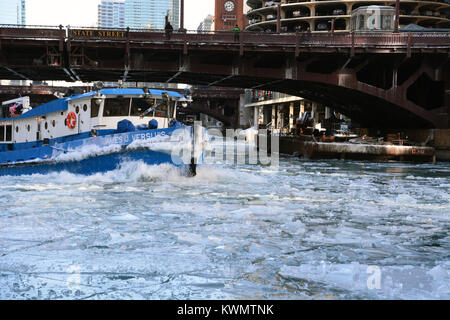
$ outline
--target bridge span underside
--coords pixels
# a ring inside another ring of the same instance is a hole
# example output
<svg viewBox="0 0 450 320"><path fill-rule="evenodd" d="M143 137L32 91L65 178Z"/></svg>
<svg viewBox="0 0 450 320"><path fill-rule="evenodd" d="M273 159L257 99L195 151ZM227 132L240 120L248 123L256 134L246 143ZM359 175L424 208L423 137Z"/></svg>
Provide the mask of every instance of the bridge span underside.
<svg viewBox="0 0 450 320"><path fill-rule="evenodd" d="M450 37L419 39L407 34L391 35L386 40L369 37L360 39L352 35L317 35L307 39L300 39L298 35L268 35L252 40L251 35L243 34L238 43L234 43L231 34L211 35L207 39L193 34L175 34L173 39L165 42L163 33L158 35L158 41L130 40L122 41L116 40L100 41L68 39L13 39L3 36L0 31L0 79L34 80L99 81L124 81L182 83L209 86L248 88L277 91L303 97L335 108L364 126L384 128L449 128L450 90Z"/></svg>

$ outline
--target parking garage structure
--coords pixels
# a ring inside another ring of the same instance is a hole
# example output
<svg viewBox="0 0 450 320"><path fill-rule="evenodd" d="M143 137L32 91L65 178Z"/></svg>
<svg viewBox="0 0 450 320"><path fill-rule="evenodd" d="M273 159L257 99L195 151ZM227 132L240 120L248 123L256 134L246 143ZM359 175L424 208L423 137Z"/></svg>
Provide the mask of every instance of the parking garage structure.
<svg viewBox="0 0 450 320"><path fill-rule="evenodd" d="M359 7L375 5L395 7L395 0L388 1L382 0L372 0L368 1L354 0L312 0L308 1L304 0L284 0L278 1L256 0L248 0L247 3L250 9L246 14L249 24L246 29L248 31L256 31L277 32L278 9L280 13L280 32L298 32L310 30L317 32L346 32L350 31L351 12ZM399 23L401 27L411 24L415 24L422 27L431 28L450 28L450 0L417 1L415 0L400 0L400 18Z"/></svg>

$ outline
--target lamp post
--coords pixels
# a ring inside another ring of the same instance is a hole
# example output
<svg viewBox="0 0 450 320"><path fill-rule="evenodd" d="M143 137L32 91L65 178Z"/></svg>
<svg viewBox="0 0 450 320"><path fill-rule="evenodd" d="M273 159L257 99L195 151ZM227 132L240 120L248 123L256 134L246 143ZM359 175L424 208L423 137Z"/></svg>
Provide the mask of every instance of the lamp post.
<svg viewBox="0 0 450 320"><path fill-rule="evenodd" d="M180 30L184 30L184 0L180 0Z"/></svg>
<svg viewBox="0 0 450 320"><path fill-rule="evenodd" d="M279 3L277 6L277 19L276 28L276 32L279 33L281 32L281 6Z"/></svg>
<svg viewBox="0 0 450 320"><path fill-rule="evenodd" d="M394 33L398 33L399 23L399 14L400 0L396 0L395 7L395 14L394 29Z"/></svg>

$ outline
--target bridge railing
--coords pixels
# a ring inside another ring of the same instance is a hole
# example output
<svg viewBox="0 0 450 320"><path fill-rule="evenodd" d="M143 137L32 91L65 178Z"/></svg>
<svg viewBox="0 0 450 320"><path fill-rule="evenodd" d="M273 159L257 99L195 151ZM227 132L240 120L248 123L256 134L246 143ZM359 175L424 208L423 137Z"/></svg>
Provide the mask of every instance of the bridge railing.
<svg viewBox="0 0 450 320"><path fill-rule="evenodd" d="M170 42L193 43L213 43L263 46L265 45L280 46L347 47L394 47L401 46L450 47L450 32L406 32L396 33L374 32L339 33L309 33L303 32L279 34L275 33L244 31L240 32L240 38L236 41L232 31L180 31L174 30L170 38ZM105 29L101 28L61 26L46 26L0 25L0 38L41 39L111 41L161 42L167 40L164 30L150 29L112 28ZM96 37L76 37L71 34L71 30L125 31L126 36L112 38Z"/></svg>
<svg viewBox="0 0 450 320"><path fill-rule="evenodd" d="M418 45L416 46L423 45L439 47L449 47L450 45L450 33L423 33L417 32L419 33L410 33L409 35L410 41L409 39L411 46Z"/></svg>
<svg viewBox="0 0 450 320"><path fill-rule="evenodd" d="M66 30L61 26L57 27L53 26L37 25L29 25L25 26L21 25L0 24L0 38L5 38L40 39L60 39L66 37Z"/></svg>
<svg viewBox="0 0 450 320"><path fill-rule="evenodd" d="M398 46L403 45L406 43L404 35L399 33L393 33L389 34L381 33L376 34L364 33L357 33L354 37L354 45L357 46Z"/></svg>
<svg viewBox="0 0 450 320"><path fill-rule="evenodd" d="M179 41L180 42L222 42L233 42L233 34L230 32L189 32L173 31L170 36L170 41L175 42ZM164 30L140 30L130 29L129 36L130 41L167 41L166 36Z"/></svg>
<svg viewBox="0 0 450 320"><path fill-rule="evenodd" d="M419 32L397 33L377 33L356 33L354 42L355 46L404 46L404 44L430 46L450 46L450 33L436 32Z"/></svg>
<svg viewBox="0 0 450 320"><path fill-rule="evenodd" d="M299 46L315 46L346 47L351 46L352 40L350 34L346 33L340 33L338 34L328 33L312 34L302 33L298 33L296 36L298 40Z"/></svg>

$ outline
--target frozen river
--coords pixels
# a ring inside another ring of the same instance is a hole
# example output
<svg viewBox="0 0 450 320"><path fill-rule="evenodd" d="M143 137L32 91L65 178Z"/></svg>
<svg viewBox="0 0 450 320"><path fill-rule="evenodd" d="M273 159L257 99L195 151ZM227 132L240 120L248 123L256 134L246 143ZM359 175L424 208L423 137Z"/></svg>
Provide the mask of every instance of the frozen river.
<svg viewBox="0 0 450 320"><path fill-rule="evenodd" d="M338 161L310 161L282 156L279 169L256 165L213 165L200 167L196 178L186 178L169 166L148 166L138 163L124 163L122 168L113 172L86 177L64 173L16 177L0 177L0 299L312 299L420 299L425 298L450 299L450 164L415 164Z"/></svg>

